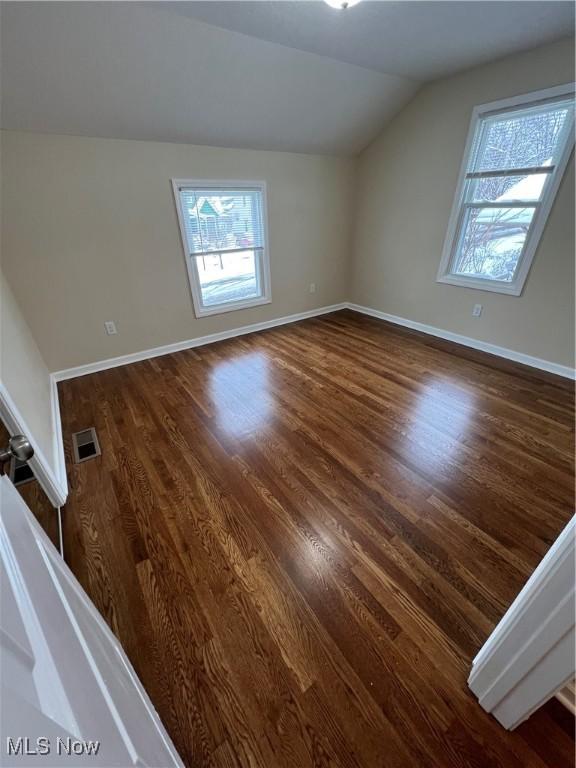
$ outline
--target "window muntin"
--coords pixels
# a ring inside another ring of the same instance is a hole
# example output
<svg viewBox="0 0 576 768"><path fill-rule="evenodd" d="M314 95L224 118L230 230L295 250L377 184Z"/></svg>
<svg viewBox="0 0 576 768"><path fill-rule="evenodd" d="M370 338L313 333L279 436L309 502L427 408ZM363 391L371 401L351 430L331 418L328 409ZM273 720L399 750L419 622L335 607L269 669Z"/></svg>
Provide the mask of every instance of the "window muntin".
<svg viewBox="0 0 576 768"><path fill-rule="evenodd" d="M268 257L266 251L265 200L263 184L245 185L239 184L216 184L173 181L195 310L198 317L270 302Z"/></svg>
<svg viewBox="0 0 576 768"><path fill-rule="evenodd" d="M472 202L510 202L515 200L534 201L540 200L547 177L546 173L533 173L528 175L520 174L513 174L472 179L470 183L469 197Z"/></svg>
<svg viewBox="0 0 576 768"><path fill-rule="evenodd" d="M573 94L565 87L564 94L547 100L539 98L530 103L530 96L523 103L492 109L478 108L475 112L460 184L454 204L439 274L438 281L519 295L525 279L573 141L574 107Z"/></svg>

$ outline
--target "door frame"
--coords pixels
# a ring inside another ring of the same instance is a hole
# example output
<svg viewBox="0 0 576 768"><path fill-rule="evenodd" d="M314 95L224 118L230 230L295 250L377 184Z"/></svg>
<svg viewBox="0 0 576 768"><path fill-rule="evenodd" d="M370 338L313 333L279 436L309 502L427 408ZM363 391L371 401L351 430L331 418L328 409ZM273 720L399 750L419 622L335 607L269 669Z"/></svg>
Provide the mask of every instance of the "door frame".
<svg viewBox="0 0 576 768"><path fill-rule="evenodd" d="M36 478L54 507L58 508L64 505L68 494L68 487L61 424L57 383L51 374L50 378L51 394L51 407L53 438L53 461L49 460L47 456L39 449L34 434L29 428L22 414L16 405L4 383L0 379L0 418L12 436L13 434L24 434L30 441L34 449L34 457L28 462Z"/></svg>
<svg viewBox="0 0 576 768"><path fill-rule="evenodd" d="M513 729L572 680L576 671L574 652L575 638L575 553L576 515L565 527L477 655L474 660L468 683L483 708L490 713L507 729Z"/></svg>

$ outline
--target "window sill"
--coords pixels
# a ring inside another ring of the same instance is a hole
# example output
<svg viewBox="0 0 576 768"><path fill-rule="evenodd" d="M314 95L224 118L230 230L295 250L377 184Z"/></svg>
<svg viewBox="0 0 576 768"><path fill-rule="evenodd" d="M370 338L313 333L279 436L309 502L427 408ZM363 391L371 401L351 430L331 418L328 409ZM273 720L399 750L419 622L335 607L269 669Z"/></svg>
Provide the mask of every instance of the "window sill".
<svg viewBox="0 0 576 768"><path fill-rule="evenodd" d="M516 282L510 283L506 283L475 278L467 278L462 276L450 275L443 275L438 277L436 282L462 287L489 292L493 292L515 296L520 296L522 292L522 287Z"/></svg>
<svg viewBox="0 0 576 768"><path fill-rule="evenodd" d="M221 314L234 311L260 306L271 303L271 297L258 297L260 298L244 301L232 302L225 304L221 304L205 308L194 307L195 314L197 318Z"/></svg>

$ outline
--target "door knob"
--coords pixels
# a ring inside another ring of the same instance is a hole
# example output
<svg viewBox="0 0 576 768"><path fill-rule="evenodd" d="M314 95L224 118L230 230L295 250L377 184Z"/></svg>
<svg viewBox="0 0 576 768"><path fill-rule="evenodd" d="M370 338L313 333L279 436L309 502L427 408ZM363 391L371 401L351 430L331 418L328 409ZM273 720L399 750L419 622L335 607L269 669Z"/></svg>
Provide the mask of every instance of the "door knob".
<svg viewBox="0 0 576 768"><path fill-rule="evenodd" d="M0 465L14 458L18 459L22 462L27 462L34 456L34 449L26 436L22 435L15 435L10 437L7 449L3 451L0 451Z"/></svg>

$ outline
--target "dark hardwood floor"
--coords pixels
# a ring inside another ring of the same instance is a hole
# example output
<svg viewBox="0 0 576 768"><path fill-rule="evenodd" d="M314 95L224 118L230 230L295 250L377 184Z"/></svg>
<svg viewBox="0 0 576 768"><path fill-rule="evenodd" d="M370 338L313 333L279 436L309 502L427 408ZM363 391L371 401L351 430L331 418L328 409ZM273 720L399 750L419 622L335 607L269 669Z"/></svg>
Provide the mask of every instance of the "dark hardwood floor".
<svg viewBox="0 0 576 768"><path fill-rule="evenodd" d="M103 456L69 468L71 491L65 514L65 552L70 566L122 642L187 766L331 767L358 768L573 766L573 718L553 700L513 733L506 732L481 709L465 684L473 657L573 512L574 397L570 382L346 311L64 382L59 388L67 448L71 432L96 425Z"/></svg>

